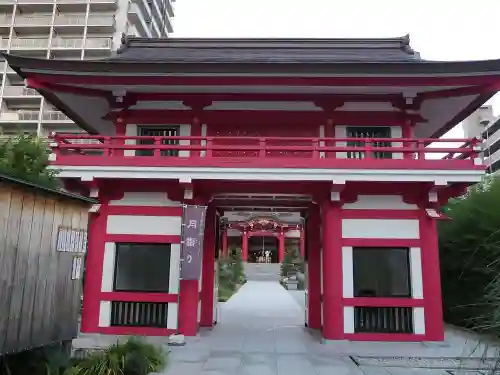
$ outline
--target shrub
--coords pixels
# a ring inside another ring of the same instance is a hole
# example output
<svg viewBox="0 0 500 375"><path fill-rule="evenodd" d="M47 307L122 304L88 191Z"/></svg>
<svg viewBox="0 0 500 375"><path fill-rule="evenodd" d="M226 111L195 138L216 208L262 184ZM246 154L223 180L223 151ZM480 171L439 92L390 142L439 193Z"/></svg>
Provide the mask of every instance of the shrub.
<svg viewBox="0 0 500 375"><path fill-rule="evenodd" d="M16 137L8 138L4 140L0 140L0 173L52 188L57 188L59 183L56 177L57 171L47 169L50 151L44 141L37 137L23 134Z"/></svg>
<svg viewBox="0 0 500 375"><path fill-rule="evenodd" d="M451 201L445 210L452 220L438 222L440 251L444 314L445 320L449 323L500 336L500 278L500 209L500 181L498 177L488 179L470 189L465 196Z"/></svg>
<svg viewBox="0 0 500 375"><path fill-rule="evenodd" d="M291 273L295 273L303 268L303 260L301 259L298 247L296 245L292 245L285 248L285 255L280 267L280 277L287 277Z"/></svg>
<svg viewBox="0 0 500 375"><path fill-rule="evenodd" d="M101 353L96 353L87 358L80 363L68 369L63 375L146 375L152 372L157 372L162 370L166 364L166 357L164 352L158 347L144 342L138 338L130 338L126 343L113 345L106 349Z"/></svg>

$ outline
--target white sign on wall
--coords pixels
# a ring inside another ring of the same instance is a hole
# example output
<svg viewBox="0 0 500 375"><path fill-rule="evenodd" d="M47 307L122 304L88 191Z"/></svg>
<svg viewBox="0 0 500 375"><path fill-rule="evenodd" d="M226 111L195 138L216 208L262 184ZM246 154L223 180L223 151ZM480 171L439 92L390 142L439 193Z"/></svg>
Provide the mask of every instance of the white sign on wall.
<svg viewBox="0 0 500 375"><path fill-rule="evenodd" d="M83 230L78 230L67 227L59 226L58 231L56 249L60 252L81 253L85 253L87 248L87 231Z"/></svg>
<svg viewBox="0 0 500 375"><path fill-rule="evenodd" d="M81 278L82 269L83 261L83 257L80 255L76 255L78 256L74 256L72 264L72 272L71 279L73 280L77 280Z"/></svg>

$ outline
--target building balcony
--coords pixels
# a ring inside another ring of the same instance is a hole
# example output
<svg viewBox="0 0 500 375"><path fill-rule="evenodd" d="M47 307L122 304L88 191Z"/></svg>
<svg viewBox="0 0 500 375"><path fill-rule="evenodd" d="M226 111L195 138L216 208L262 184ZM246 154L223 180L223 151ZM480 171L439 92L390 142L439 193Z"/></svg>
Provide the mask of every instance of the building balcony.
<svg viewBox="0 0 500 375"><path fill-rule="evenodd" d="M93 28L93 31L99 31L100 28L104 32L115 27L115 20L112 15L108 16L89 15L87 19L85 16L69 15L61 15L56 17L54 22L54 26L59 29L64 28L85 27L86 24L88 28ZM94 30L97 28L99 30Z"/></svg>
<svg viewBox="0 0 500 375"><path fill-rule="evenodd" d="M10 49L23 50L43 51L47 50L48 46L48 38L15 38L17 39L12 39L10 45ZM5 38L2 42L2 46L9 49L9 40Z"/></svg>
<svg viewBox="0 0 500 375"><path fill-rule="evenodd" d="M20 110L18 111L7 111L0 114L0 122L7 123L16 123L33 122L37 122L41 120L48 123L73 123L67 116L60 112L56 111L48 111L42 112L42 115L40 119L40 112L37 110Z"/></svg>
<svg viewBox="0 0 500 375"><path fill-rule="evenodd" d="M468 140L459 139L439 140L439 147L428 147L435 139L376 138L378 139L269 137L265 138L243 137L203 137L181 136L170 137L118 136L113 137L65 134L53 134L52 151L54 165L88 169L125 170L129 171L137 168L143 172L148 168L180 170L185 167L187 173L196 173L197 168L204 169L203 173L216 170L254 170L256 174L260 174L265 170L273 170L277 173L287 174L291 170L298 170L307 175L324 176L331 181L335 179L335 172L352 174L357 170L370 170L372 174L377 170L385 170L389 174L395 175L399 173L420 175L420 181L435 173L453 174L457 171L469 171L474 175L474 179L480 179L485 169L478 155L480 148L476 139ZM93 144L82 144L82 139ZM456 147L457 142L461 142L462 146Z"/></svg>
<svg viewBox="0 0 500 375"><path fill-rule="evenodd" d="M148 37L151 36L150 31L147 25L146 18L144 14L142 9L135 3L130 3L130 7L128 11L129 16L132 22L135 26L140 35Z"/></svg>
<svg viewBox="0 0 500 375"><path fill-rule="evenodd" d="M42 114L42 121L45 123L54 123L56 124L63 123L65 124L72 123L72 120L70 119L64 114L58 111L44 111Z"/></svg>
<svg viewBox="0 0 500 375"><path fill-rule="evenodd" d="M51 49L83 49L81 48L89 49L110 49L112 46L112 42L111 38L87 38L86 40L78 38L56 38L52 40Z"/></svg>
<svg viewBox="0 0 500 375"><path fill-rule="evenodd" d="M41 98L41 95L35 90L30 88L14 86L8 86L4 88L3 94L4 98L7 97L23 98L28 97L36 97Z"/></svg>
<svg viewBox="0 0 500 375"><path fill-rule="evenodd" d="M0 114L0 123L27 123L38 122L39 118L39 111L21 110L17 111L6 111Z"/></svg>
<svg viewBox="0 0 500 375"><path fill-rule="evenodd" d="M15 16L14 23L14 27L39 27L43 26L46 27L50 27L52 20L52 16L50 15L23 16L22 16Z"/></svg>
<svg viewBox="0 0 500 375"><path fill-rule="evenodd" d="M13 107L18 106L18 107L35 106L40 105L41 100L41 96L36 90L28 88L21 86L5 86L3 92L3 99L8 107L13 106Z"/></svg>
<svg viewBox="0 0 500 375"><path fill-rule="evenodd" d="M54 4L54 0L17 0L17 8L20 13L36 13L34 12L49 13L53 8Z"/></svg>

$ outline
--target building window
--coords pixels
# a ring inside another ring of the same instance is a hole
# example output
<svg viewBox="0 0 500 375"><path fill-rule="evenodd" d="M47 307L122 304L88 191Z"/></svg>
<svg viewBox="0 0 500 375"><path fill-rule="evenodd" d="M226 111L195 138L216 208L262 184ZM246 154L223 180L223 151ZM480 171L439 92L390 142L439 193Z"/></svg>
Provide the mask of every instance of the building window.
<svg viewBox="0 0 500 375"><path fill-rule="evenodd" d="M156 243L151 244L147 243L116 243L116 249L115 266L114 291L125 292L149 292L168 293L169 289L171 246L170 244Z"/></svg>
<svg viewBox="0 0 500 375"><path fill-rule="evenodd" d="M139 136L160 137L167 137L162 140L162 145L178 145L180 140L174 139L168 139L168 137L175 137L179 136L179 128L178 126L164 128L156 127L148 128L150 127L143 127L139 128ZM179 156L179 149L173 149L171 150L161 150L161 156ZM136 154L139 156L154 156L154 150L139 150ZM152 145L156 142L152 139L145 139L140 141L140 145Z"/></svg>
<svg viewBox="0 0 500 375"><path fill-rule="evenodd" d="M353 248L353 259L354 297L411 297L409 248Z"/></svg>
<svg viewBox="0 0 500 375"><path fill-rule="evenodd" d="M391 127L374 127L370 126L368 127L347 127L346 134L348 138L391 138ZM373 157L379 159L392 159L392 153L383 151L384 152L373 152ZM357 151L355 152L348 152L346 157L350 158L361 159L365 158L365 151ZM379 147L391 147L391 142L385 141L378 141L369 145L374 148ZM351 141L346 143L348 147L365 147L365 142L361 141Z"/></svg>

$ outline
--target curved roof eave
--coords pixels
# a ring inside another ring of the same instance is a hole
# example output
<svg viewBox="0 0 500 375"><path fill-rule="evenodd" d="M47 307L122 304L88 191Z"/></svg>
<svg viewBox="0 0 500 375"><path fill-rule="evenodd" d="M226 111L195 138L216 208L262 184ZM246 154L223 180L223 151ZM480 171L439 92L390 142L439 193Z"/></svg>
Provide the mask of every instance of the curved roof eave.
<svg viewBox="0 0 500 375"><path fill-rule="evenodd" d="M291 60L287 61L255 60L227 62L222 59L217 61L199 61L168 60L136 61L119 59L93 60L50 60L4 54L6 60L15 71L24 78L27 71L34 71L45 74L77 73L81 75L99 73L105 75L110 73L115 74L168 73L228 73L232 72L236 74L245 72L260 73L306 73L350 75L365 74L376 76L427 75L438 76L488 74L500 74L500 59L490 60L464 61L427 61L423 60L411 61L377 61L373 62L361 61L340 61L328 62Z"/></svg>

